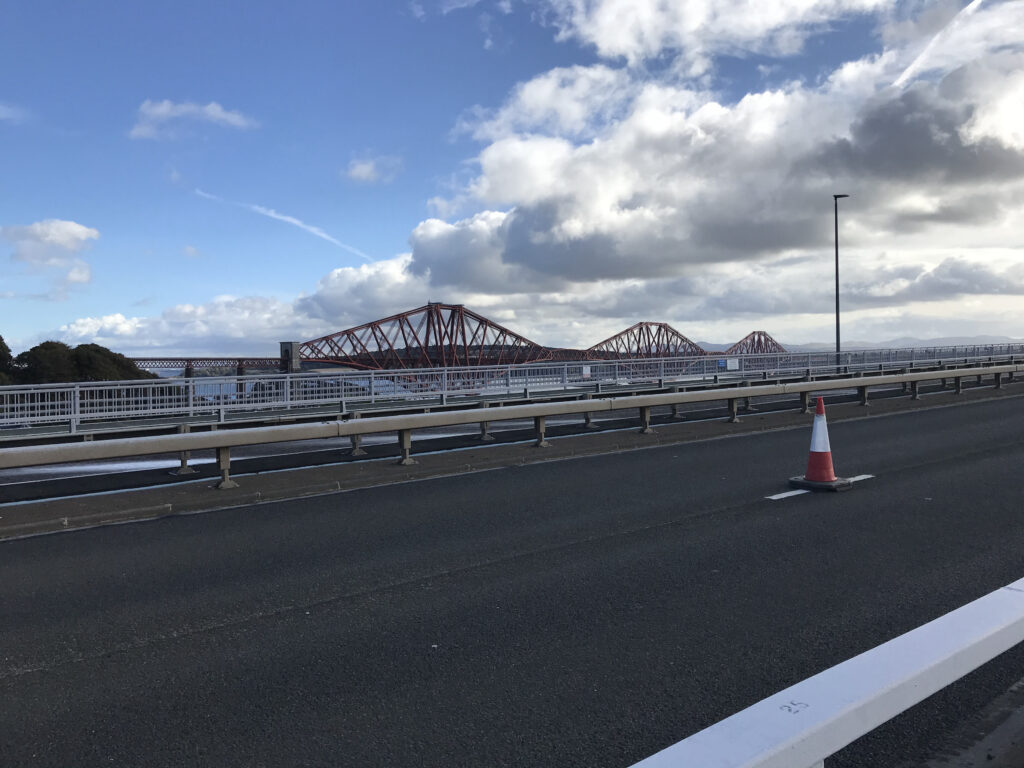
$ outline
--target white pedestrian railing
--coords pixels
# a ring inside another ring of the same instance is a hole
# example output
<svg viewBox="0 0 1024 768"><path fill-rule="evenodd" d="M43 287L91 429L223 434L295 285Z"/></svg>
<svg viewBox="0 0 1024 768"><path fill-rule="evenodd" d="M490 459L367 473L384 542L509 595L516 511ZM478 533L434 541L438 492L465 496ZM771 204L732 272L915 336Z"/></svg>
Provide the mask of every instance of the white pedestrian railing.
<svg viewBox="0 0 1024 768"><path fill-rule="evenodd" d="M1024 357L1024 345L992 345L986 346L867 350L844 353L814 353L728 356L722 355L641 360L598 361L448 368L186 378L0 387L0 429L65 423L74 433L82 422L111 421L154 418L211 416L222 420L231 413L332 406L348 411L387 402L420 402L434 398L440 402L469 397L530 396L530 392L654 384L741 380L791 374L811 375L983 361L1004 362Z"/></svg>
<svg viewBox="0 0 1024 768"><path fill-rule="evenodd" d="M829 756L1024 640L1024 582L1023 578L890 641L794 685L638 763L632 768L821 768Z"/></svg>

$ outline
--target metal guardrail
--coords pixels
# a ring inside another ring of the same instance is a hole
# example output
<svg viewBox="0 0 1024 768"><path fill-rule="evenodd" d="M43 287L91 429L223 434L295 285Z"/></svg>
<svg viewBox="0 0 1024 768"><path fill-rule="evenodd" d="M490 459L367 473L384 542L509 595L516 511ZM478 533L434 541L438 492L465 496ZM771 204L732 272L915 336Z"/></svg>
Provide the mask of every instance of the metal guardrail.
<svg viewBox="0 0 1024 768"><path fill-rule="evenodd" d="M909 632L786 689L638 763L632 768L681 768L686 765L707 768L823 768L826 759L850 743L1023 641L1024 637L1024 579L1020 579Z"/></svg>
<svg viewBox="0 0 1024 768"><path fill-rule="evenodd" d="M0 387L0 429L65 423L73 434L86 422L171 417L209 417L223 422L228 414L265 412L337 404L342 412L385 401L421 402L435 397L441 404L457 398L525 395L538 391L571 390L589 386L755 379L768 375L804 374L809 376L901 366L910 368L956 362L963 364L981 360L1010 362L1024 355L1024 344L956 347L865 350L841 353L763 354L732 356L721 355L645 360L599 361L387 371L358 371L230 377L213 377Z"/></svg>
<svg viewBox="0 0 1024 768"><path fill-rule="evenodd" d="M1023 364L1018 364L930 371L765 385L742 386L681 392L668 392L612 398L584 399L351 419L316 423L223 430L82 442L0 448L0 469L25 467L78 461L133 457L164 453L186 453L197 450L216 449L221 476L221 487L235 487L229 477L230 448L271 443L397 432L403 463L414 463L411 457L411 432L417 429L533 418L538 446L545 446L545 419L550 416L630 409L638 409L642 430L650 429L651 408L686 403L727 401L732 420L736 420L739 400L761 396L800 395L804 411L808 410L810 392L857 388L866 404L870 386L909 385L911 397L918 397L918 383L929 380L954 379L958 393L963 378L991 376L996 387L1002 387L1002 375L1024 372Z"/></svg>

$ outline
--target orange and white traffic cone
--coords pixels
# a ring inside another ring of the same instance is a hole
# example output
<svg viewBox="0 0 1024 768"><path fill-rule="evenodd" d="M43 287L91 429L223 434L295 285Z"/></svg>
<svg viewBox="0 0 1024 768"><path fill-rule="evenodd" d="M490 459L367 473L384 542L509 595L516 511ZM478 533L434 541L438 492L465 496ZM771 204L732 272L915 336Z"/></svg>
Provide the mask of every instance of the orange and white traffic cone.
<svg viewBox="0 0 1024 768"><path fill-rule="evenodd" d="M790 485L794 487L813 490L828 490L837 491L849 489L852 485L850 480L837 477L834 472L823 399L818 396L812 431L811 443L806 473L803 477L790 478Z"/></svg>

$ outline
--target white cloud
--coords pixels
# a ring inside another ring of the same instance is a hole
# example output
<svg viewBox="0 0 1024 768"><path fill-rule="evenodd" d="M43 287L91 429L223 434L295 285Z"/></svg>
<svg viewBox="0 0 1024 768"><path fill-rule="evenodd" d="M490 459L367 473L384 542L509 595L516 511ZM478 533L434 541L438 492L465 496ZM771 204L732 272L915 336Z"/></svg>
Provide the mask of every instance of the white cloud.
<svg viewBox="0 0 1024 768"><path fill-rule="evenodd" d="M24 226L0 226L0 236L13 245L12 259L24 263L33 271L49 274L58 274L57 282L49 298L63 298L69 285L91 282L91 270L89 264L78 255L91 241L99 238L99 231L73 221L49 219Z"/></svg>
<svg viewBox="0 0 1024 768"><path fill-rule="evenodd" d="M665 2L661 0L544 0L563 39L571 37L594 46L601 56L612 59L623 58L632 66L656 57L667 51L678 51L680 63L688 74L697 75L707 71L714 55L750 52L772 55L788 55L798 52L807 38L828 22L854 14L874 12L894 6L895 0L747 0L693 0L687 2Z"/></svg>
<svg viewBox="0 0 1024 768"><path fill-rule="evenodd" d="M192 245L185 245L182 249L182 255L188 258L198 258L202 256L201 250Z"/></svg>
<svg viewBox="0 0 1024 768"><path fill-rule="evenodd" d="M169 100L157 101L145 100L138 109L137 119L129 134L130 138L146 138L150 139L171 138L177 135L175 128L183 122L201 122L243 130L256 128L260 123L238 111L226 109L215 101L204 105L193 102L173 102Z"/></svg>
<svg viewBox="0 0 1024 768"><path fill-rule="evenodd" d="M402 159L396 156L384 155L375 157L365 157L351 160L344 174L349 178L357 182L372 183L389 183L395 179L401 170L402 166Z"/></svg>

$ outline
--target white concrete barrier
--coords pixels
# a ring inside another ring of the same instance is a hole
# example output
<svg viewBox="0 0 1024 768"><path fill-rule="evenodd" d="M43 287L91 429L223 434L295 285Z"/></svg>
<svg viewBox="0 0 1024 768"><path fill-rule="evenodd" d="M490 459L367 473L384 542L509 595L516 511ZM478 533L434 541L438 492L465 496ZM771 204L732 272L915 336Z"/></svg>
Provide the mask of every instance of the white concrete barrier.
<svg viewBox="0 0 1024 768"><path fill-rule="evenodd" d="M633 768L817 768L837 751L1024 640L1024 579L1021 579L905 634L790 687L638 763Z"/></svg>

